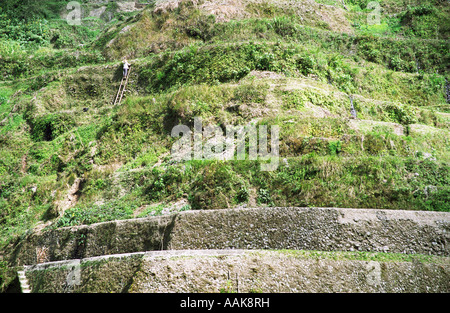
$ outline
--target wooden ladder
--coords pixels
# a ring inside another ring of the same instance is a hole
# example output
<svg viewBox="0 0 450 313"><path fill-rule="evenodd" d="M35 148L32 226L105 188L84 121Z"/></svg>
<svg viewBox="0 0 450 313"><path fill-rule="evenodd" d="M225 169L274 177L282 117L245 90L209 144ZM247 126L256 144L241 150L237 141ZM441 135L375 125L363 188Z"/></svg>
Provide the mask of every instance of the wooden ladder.
<svg viewBox="0 0 450 313"><path fill-rule="evenodd" d="M114 105L120 105L122 99L124 94L125 89L127 85L129 76L130 75L131 67L130 67L128 71L127 76L122 78L119 88L119 89L115 98L113 106Z"/></svg>

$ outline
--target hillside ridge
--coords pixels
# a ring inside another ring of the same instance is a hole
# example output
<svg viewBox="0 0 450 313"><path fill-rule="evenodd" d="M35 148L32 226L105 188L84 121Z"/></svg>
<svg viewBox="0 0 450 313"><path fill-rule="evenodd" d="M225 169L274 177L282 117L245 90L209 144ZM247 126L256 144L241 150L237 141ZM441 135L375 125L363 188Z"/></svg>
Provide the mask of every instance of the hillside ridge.
<svg viewBox="0 0 450 313"><path fill-rule="evenodd" d="M0 6L0 65L4 71L0 83L0 286L3 292L15 283L20 266L55 260L82 259L89 256L131 252L120 250L120 234L136 244L131 253L167 249L179 239L177 249L256 249L344 251L351 249L377 253L432 254L448 257L448 226L450 207L450 144L449 61L450 7L448 1L350 0L276 0L79 1L79 6L67 7L67 1L58 0L22 3L18 0L4 0ZM122 68L125 57L131 64L131 73L120 105L113 105L123 75ZM227 125L236 127L232 140L226 138ZM445 260L441 274L448 281L448 264ZM231 155L226 148L230 141L236 148ZM44 290L31 282L32 291ZM181 137L180 128L192 137ZM237 152L237 147L244 149L244 157Z"/></svg>

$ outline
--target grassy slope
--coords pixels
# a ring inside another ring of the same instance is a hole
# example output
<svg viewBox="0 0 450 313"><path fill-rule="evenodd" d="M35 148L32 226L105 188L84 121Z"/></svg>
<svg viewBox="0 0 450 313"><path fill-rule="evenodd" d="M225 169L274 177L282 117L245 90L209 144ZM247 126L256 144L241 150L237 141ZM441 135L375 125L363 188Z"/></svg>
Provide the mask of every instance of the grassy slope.
<svg viewBox="0 0 450 313"><path fill-rule="evenodd" d="M0 83L0 243L5 243L40 223L52 221L54 227L162 213L175 210L224 208L242 205L321 206L449 211L449 106L446 100L445 79L449 80L448 15L435 30L433 22L450 9L448 4L429 1L403 6L401 1L380 1L384 10L381 27L365 25L365 1L347 1L348 12L328 1L300 1L294 10L283 9L282 2L251 3L240 10L219 12L215 18L187 3L174 10L156 10L152 8L110 21L106 29L87 36L81 31L62 49L48 38L40 44L3 41L2 67L6 69L6 80ZM194 116L202 116L204 123L243 125L255 120L259 125L280 125L280 166L276 172L261 172L260 161L189 161L175 164L170 158L170 150L175 139L170 136L171 128L179 123L192 125ZM128 95L120 107L110 106L121 76L119 60L124 56L134 59ZM348 95L352 95L359 119L351 121ZM52 29L63 38L68 35L64 27ZM21 44L19 51L5 50L15 44Z"/></svg>

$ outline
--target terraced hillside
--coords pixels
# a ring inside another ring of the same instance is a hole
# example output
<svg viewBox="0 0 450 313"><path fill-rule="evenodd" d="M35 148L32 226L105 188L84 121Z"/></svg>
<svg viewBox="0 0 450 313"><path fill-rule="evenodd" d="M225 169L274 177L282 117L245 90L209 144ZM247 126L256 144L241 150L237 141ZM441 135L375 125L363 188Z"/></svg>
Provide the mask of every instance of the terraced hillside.
<svg viewBox="0 0 450 313"><path fill-rule="evenodd" d="M365 0L286 0L158 1L140 6L133 2L81 1L81 25L70 26L65 18L70 12L64 1L42 1L42 6L17 6L17 0L8 0L1 6L0 42L0 64L5 73L0 84L0 278L4 292L18 287L17 270L23 270L32 292L113 292L222 291L305 292L328 291L448 292L450 284L449 246L450 208L450 151L449 1L380 0L375 8ZM225 132L227 125L279 128L279 155L275 170L264 171L264 158L175 160L171 150L179 138L171 135L174 126L185 125L193 132L199 118L204 128L203 146L216 140L206 129L209 124ZM131 61L129 81L121 105L113 105L122 76L122 58ZM82 268L78 284L67 286L73 261ZM270 285L268 278L278 274L280 285Z"/></svg>

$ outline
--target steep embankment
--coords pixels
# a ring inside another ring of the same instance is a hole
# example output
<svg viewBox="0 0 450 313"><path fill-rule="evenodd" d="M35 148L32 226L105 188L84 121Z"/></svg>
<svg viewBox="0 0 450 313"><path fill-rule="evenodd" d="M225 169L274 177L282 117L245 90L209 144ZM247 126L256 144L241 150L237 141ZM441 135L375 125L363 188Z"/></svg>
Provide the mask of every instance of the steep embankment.
<svg viewBox="0 0 450 313"><path fill-rule="evenodd" d="M326 207L385 210L392 215L399 214L395 237L423 248L400 251L392 248L399 242L386 239L391 252L434 254L447 256L450 185L449 177L448 30L448 3L435 1L412 1L410 8L395 0L381 1L381 24L373 25L367 22L370 14L364 1L347 1L346 7L333 1L231 1L158 1L139 11L103 4L83 5L83 18L81 27L69 26L49 15L49 23L21 24L6 41L2 34L0 64L5 70L5 79L0 85L0 243L4 246L2 284L6 285L14 276L13 265L93 256L83 249L98 249L97 255L143 251L161 248L160 236L167 231L151 225L140 238L145 242L131 251L114 250L116 225L135 225L134 217L164 216L149 221L180 219L191 214L165 215L190 210L226 209L232 210L192 213L210 226L221 234L204 234L199 228L189 235L200 236L210 245L192 247L196 249L228 248L214 243L217 238L230 236L237 230L233 248L247 248L246 239L258 233L236 220L230 224L216 217L240 207L261 207L253 225L273 211L275 224L283 210L275 207ZM279 164L275 171L261 171L262 160L194 160L179 162L172 160L171 149L177 138L171 136L172 127L182 123L193 130L195 117L202 117L203 126L249 125L279 127ZM350 247L373 251L383 250L363 234L392 230L381 217L356 222L365 227L361 235L357 230L346 237L336 233L336 219L324 217L307 223L285 220L264 232L267 236L283 233L276 245L250 248L344 250ZM133 64L124 100L120 106L112 106L122 76L121 61L126 56ZM422 226L411 223L406 211L440 211L439 220ZM291 245L289 240L307 242L307 237L295 233L304 226L307 233L322 236L324 245ZM20 38L20 30L25 28L40 38L33 41L31 34ZM448 280L448 263L444 259L443 281ZM94 227L87 224L114 221ZM351 104L358 117L352 119ZM125 228L123 235L135 233ZM431 229L443 226L437 233ZM0 24L4 30L11 25Z"/></svg>

